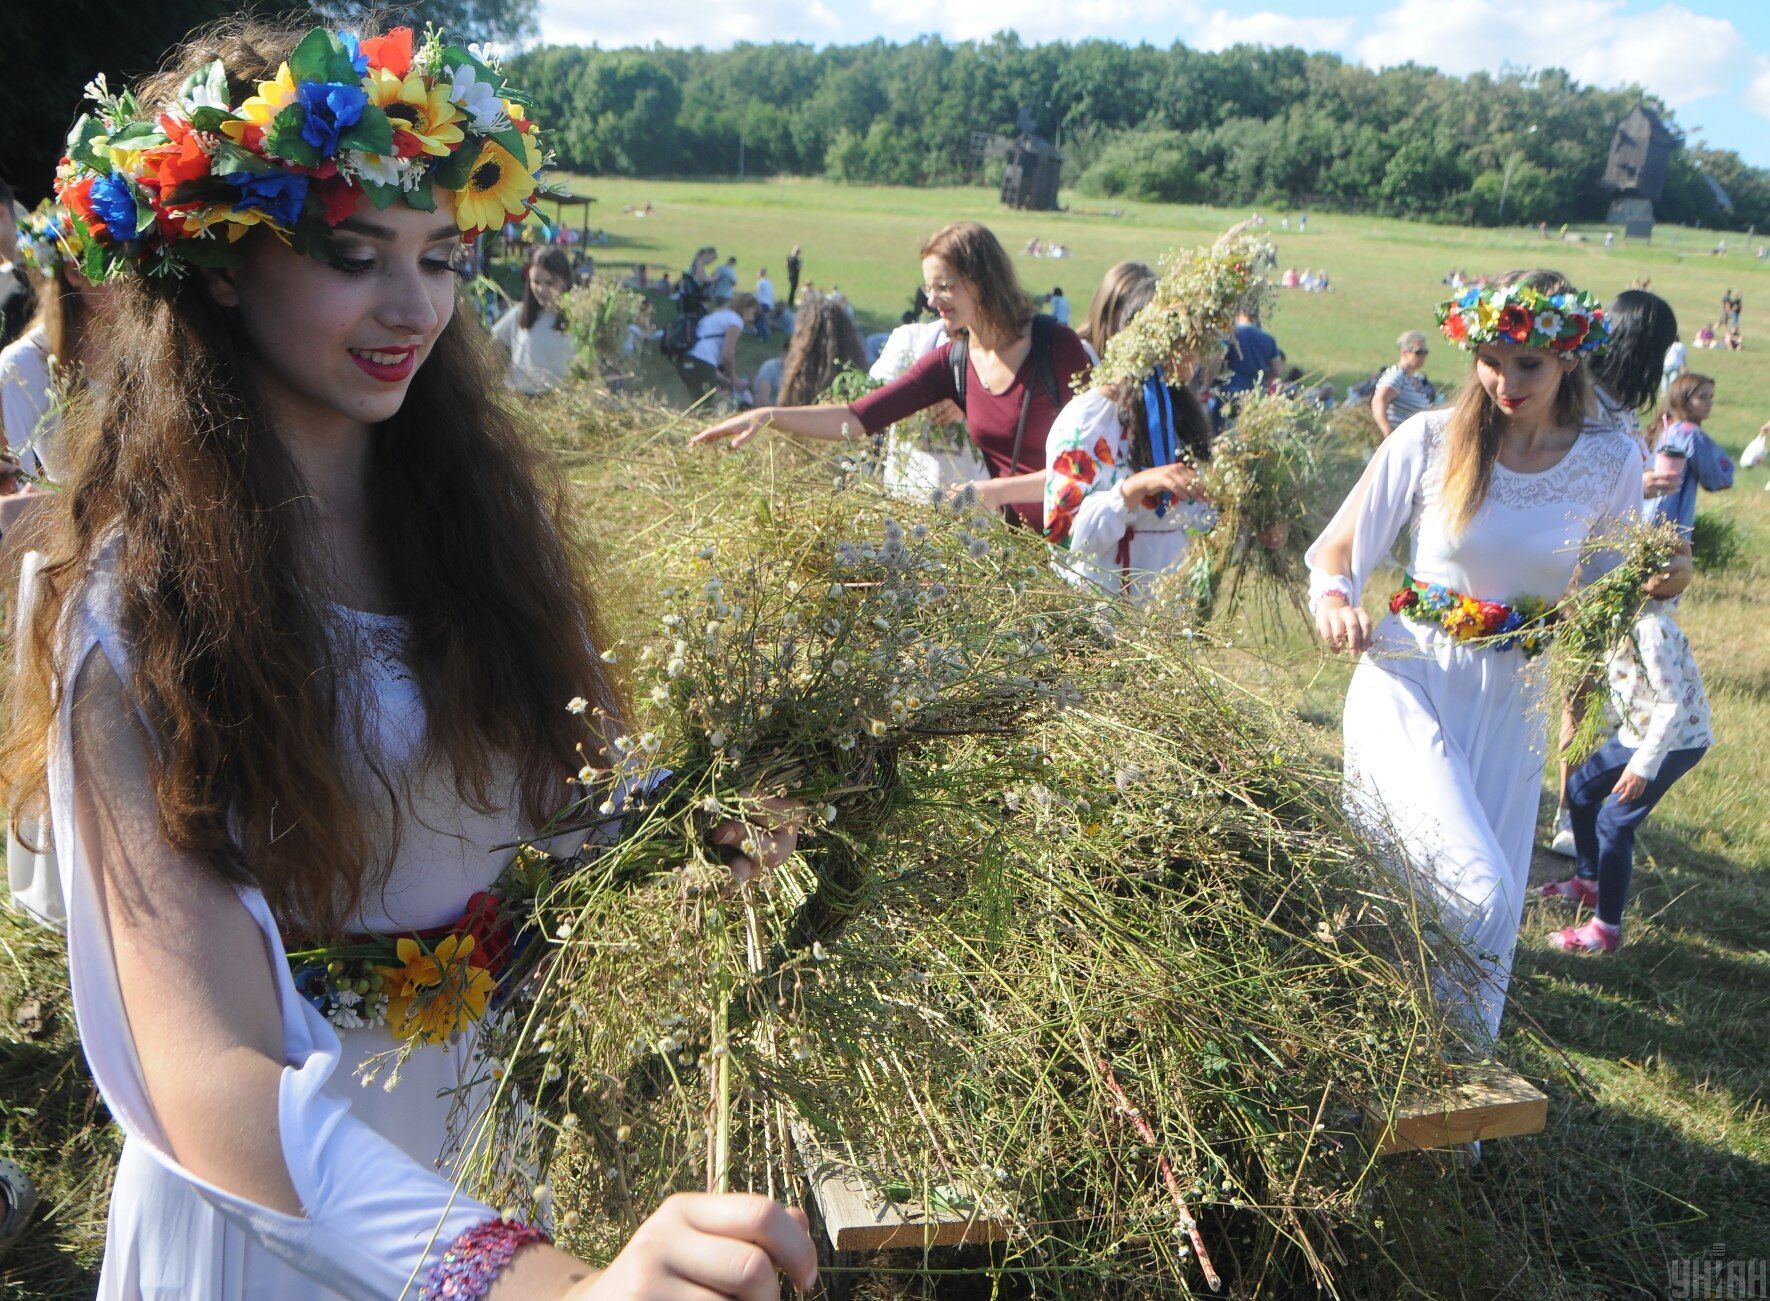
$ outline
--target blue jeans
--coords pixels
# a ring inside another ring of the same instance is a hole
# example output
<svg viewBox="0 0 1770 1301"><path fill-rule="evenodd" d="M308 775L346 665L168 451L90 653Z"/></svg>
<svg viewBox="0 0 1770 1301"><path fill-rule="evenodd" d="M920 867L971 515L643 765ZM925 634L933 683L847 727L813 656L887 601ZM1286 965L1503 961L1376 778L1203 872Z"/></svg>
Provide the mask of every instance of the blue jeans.
<svg viewBox="0 0 1770 1301"><path fill-rule="evenodd" d="M1569 775L1567 790L1568 808L1576 845L1578 875L1599 885L1598 919L1612 925L1620 925L1632 878L1635 831L1672 785L1700 761L1707 749L1700 747L1676 750L1665 756L1659 771L1640 797L1623 803L1610 795L1635 751L1613 737Z"/></svg>

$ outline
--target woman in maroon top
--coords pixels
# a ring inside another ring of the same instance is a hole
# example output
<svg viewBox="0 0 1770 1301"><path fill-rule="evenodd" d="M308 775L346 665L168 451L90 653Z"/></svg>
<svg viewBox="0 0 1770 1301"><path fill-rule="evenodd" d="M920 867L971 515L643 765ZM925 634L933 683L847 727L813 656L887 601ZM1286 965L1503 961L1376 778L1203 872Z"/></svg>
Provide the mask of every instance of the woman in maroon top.
<svg viewBox="0 0 1770 1301"><path fill-rule="evenodd" d="M960 406L969 434L989 469L990 478L975 484L982 505L1011 508L1024 523L1041 525L1046 434L1091 363L1075 331L1047 319L1035 325L1035 311L998 239L982 224L960 221L935 232L921 249L925 291L952 336L966 336L963 393L954 374L951 342L924 354L904 375L848 405L754 408L695 435L696 444L730 437L735 448L770 427L792 434L833 440L873 434L921 410L946 404ZM1036 355L1035 337L1045 342L1045 357Z"/></svg>

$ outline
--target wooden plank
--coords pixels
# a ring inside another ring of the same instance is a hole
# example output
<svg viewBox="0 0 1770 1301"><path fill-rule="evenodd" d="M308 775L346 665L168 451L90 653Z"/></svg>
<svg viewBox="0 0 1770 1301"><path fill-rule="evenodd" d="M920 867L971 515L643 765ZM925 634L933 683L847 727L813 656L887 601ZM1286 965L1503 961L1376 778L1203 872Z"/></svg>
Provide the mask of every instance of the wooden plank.
<svg viewBox="0 0 1770 1301"><path fill-rule="evenodd" d="M1401 1099L1392 1117L1373 1107L1366 1109L1367 1132L1377 1155L1442 1148L1488 1139L1539 1133L1546 1123L1548 1097L1525 1078L1493 1062L1474 1066L1453 1068L1453 1077L1444 1087Z"/></svg>
<svg viewBox="0 0 1770 1301"><path fill-rule="evenodd" d="M995 1242L1009 1237L1009 1221L982 1212L980 1199L962 1184L947 1184L960 1206L936 1204L931 1208L913 1200L895 1201L888 1197L879 1179L868 1173L849 1153L845 1155L820 1142L805 1124L795 1122L791 1127L795 1147L833 1248L840 1252L874 1252L899 1248L923 1248Z"/></svg>

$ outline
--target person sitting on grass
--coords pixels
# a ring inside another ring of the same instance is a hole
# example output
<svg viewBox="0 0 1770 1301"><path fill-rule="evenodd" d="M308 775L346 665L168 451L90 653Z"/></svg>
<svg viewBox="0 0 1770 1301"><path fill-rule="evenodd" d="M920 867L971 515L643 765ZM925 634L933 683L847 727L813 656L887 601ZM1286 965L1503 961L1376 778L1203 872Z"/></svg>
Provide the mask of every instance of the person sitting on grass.
<svg viewBox="0 0 1770 1301"><path fill-rule="evenodd" d="M1437 399L1436 391L1422 372L1429 351L1427 336L1417 329L1402 332L1397 342L1400 360L1381 374L1371 401L1371 410L1383 438L1387 438L1395 427L1410 417L1434 406Z"/></svg>
<svg viewBox="0 0 1770 1301"><path fill-rule="evenodd" d="M1715 743L1704 686L1688 640L1675 620L1676 598L1650 601L1627 639L1618 646L1608 665L1611 735L1595 753L1569 775L1566 795L1576 848L1576 875L1543 887L1542 897L1595 906L1594 916L1583 925L1566 927L1548 938L1551 945L1569 952L1614 953L1621 945L1621 927L1632 878L1636 830L1676 782L1693 768Z"/></svg>

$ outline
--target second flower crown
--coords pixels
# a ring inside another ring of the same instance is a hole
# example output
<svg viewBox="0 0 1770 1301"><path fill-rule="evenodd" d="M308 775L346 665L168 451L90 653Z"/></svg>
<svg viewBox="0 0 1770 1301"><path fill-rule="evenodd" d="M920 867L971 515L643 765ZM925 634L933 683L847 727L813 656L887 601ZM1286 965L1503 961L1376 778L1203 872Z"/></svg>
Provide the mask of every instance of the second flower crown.
<svg viewBox="0 0 1770 1301"><path fill-rule="evenodd" d="M544 158L524 95L511 87L494 65L430 29L419 42L409 27L361 40L349 32L315 28L305 34L276 75L238 105L230 105L227 72L219 58L185 79L173 104L153 118L144 117L130 91L112 95L101 76L86 88L96 110L76 121L56 176L56 193L74 220L82 272L94 282L124 273L174 274L186 267L236 265L239 238L255 225L268 225L302 252L325 256L332 229L366 202L383 210L399 199L422 210L435 208L438 193L452 196L453 216L465 235L523 218L532 204Z"/></svg>

